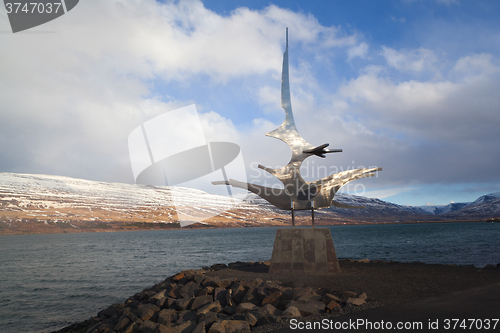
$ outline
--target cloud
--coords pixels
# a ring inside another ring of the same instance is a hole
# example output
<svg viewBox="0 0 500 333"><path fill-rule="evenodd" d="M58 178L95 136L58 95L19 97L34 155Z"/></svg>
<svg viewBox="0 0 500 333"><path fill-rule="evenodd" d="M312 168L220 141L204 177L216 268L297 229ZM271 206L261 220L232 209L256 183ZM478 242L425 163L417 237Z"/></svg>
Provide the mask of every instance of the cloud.
<svg viewBox="0 0 500 333"><path fill-rule="evenodd" d="M500 107L500 101L496 92L500 87L499 68L491 64L491 55L480 54L459 58L449 75L452 79L431 81L403 80L396 83L380 71L372 71L346 82L338 91L337 99L349 104L350 114L344 121L356 120L357 126L370 129L363 134L378 142L377 146L384 162L377 162L383 166L389 165L384 171L389 170L396 171L391 175L392 181L404 181L405 179L422 183L468 181L482 182L499 180L497 172L491 167L500 156L494 146L500 137L496 129L500 124L500 115L497 111Z"/></svg>
<svg viewBox="0 0 500 333"><path fill-rule="evenodd" d="M355 57L365 58L368 52L368 45L365 43L363 42L359 44L348 49L348 60L350 60L354 58Z"/></svg>
<svg viewBox="0 0 500 333"><path fill-rule="evenodd" d="M271 5L259 11L243 7L222 15L205 8L202 2L193 0L162 3L155 1L97 1L87 0L70 13L45 25L43 29L56 31L50 34L2 34L0 62L0 170L16 172L45 173L108 181L133 182L126 139L132 130L148 119L183 106L196 103L209 140L231 141L240 144L250 177L257 181L276 182L252 169L255 163L273 167L286 165L290 158L289 148L281 141L264 136L282 123L285 114L280 106L280 81L285 27L289 27L292 103L297 127L304 138L312 144L330 143L330 147L344 149L343 153L330 155L305 166L314 179L313 168L332 171L356 167L383 166L378 178L361 180L368 190L379 189L379 195L432 183L448 184L457 182L490 183L500 182L495 167L500 159L496 145L499 141L500 78L497 53L485 51L447 54L447 49L429 46L400 48L389 45L381 46L358 31L348 32L342 26L323 26L314 16ZM0 17L0 30L8 30L7 17Z"/></svg>
<svg viewBox="0 0 500 333"><path fill-rule="evenodd" d="M405 23L406 21L407 20L403 17L399 18L397 18L393 16L391 16L391 20L395 22L401 23Z"/></svg>
<svg viewBox="0 0 500 333"><path fill-rule="evenodd" d="M225 86L229 81L254 76L279 76L283 49L285 27L289 27L295 45L302 43L308 47L337 48L355 44L358 39L334 27L324 27L311 15L306 15L272 5L259 11L241 7L224 16L209 10L199 1L162 2L153 1L87 1L78 5L78 10L44 25L42 29L56 31L50 34L29 34L2 35L2 52L0 64L0 98L3 102L0 117L0 169L16 172L49 173L100 180L132 182L126 144L128 134L141 123L160 114L199 101L191 99L178 99L172 87L179 90L197 90L192 95L204 97L203 84L208 81L211 86ZM211 110L203 113L214 130L210 135L215 136L225 133L237 139L237 133L231 121L219 114L220 110ZM8 18L1 16L0 29L8 30ZM165 90L157 89L155 85L170 84ZM303 77L308 75L305 67Z"/></svg>
<svg viewBox="0 0 500 333"><path fill-rule="evenodd" d="M433 51L424 48L420 48L416 50L404 50L398 51L389 47L383 46L382 49L382 54L386 60L388 65L399 70L408 71L421 72L425 70L429 70L433 69L433 67L437 60L435 55Z"/></svg>
<svg viewBox="0 0 500 333"><path fill-rule="evenodd" d="M377 190L369 191L366 192L362 195L371 198L377 198L381 199L393 196L399 194L407 192L416 188L408 187L404 187L402 188L394 188Z"/></svg>
<svg viewBox="0 0 500 333"><path fill-rule="evenodd" d="M480 53L482 54L476 54L464 57L458 60L452 70L466 77L477 76L490 75L496 73L498 73L499 67L492 64L492 55L490 54Z"/></svg>

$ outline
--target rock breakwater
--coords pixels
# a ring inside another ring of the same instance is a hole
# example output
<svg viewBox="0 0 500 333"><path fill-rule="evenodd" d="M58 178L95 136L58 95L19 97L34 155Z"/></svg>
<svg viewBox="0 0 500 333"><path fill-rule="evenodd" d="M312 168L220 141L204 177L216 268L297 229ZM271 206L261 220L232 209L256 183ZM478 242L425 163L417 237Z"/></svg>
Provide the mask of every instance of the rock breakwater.
<svg viewBox="0 0 500 333"><path fill-rule="evenodd" d="M371 300L365 293L359 294L349 291L340 292L323 288L313 288L305 286L296 286L278 281L264 281L260 279L219 278L213 274L208 275L204 274L228 268L244 270L258 266L268 266L270 262L236 262L228 265L219 264L197 270L186 270L169 277L163 281L128 298L125 302L114 304L100 312L95 316L83 322L74 324L57 332L60 333L214 333L250 332L269 324L285 324L290 318L332 315L346 313L358 308L366 307Z"/></svg>

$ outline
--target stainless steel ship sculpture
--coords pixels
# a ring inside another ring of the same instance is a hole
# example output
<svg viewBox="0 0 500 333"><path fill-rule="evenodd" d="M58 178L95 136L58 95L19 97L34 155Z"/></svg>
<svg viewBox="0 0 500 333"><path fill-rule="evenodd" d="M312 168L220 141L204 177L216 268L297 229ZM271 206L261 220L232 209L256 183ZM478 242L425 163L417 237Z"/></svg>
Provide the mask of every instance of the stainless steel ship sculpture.
<svg viewBox="0 0 500 333"><path fill-rule="evenodd" d="M311 210L312 224L314 228L314 209L323 208L334 206L342 208L363 208L365 207L346 205L333 200L336 193L342 186L351 181L362 178L374 176L376 171L382 171L380 167L358 169L343 171L315 181L308 182L303 179L300 173L301 164L307 158L314 155L324 158L326 153L333 153L342 152L342 149L327 149L328 143L318 146L314 146L305 141L297 131L294 120L291 105L289 78L288 53L288 27L286 33L286 48L283 59L281 95L281 105L286 114L284 122L275 130L265 135L279 139L288 144L292 151L291 161L283 168L273 169L259 165L258 167L270 173L280 180L285 187L281 189L271 188L250 183L246 183L235 180L211 182L215 185L228 185L249 190L279 208L292 211L292 226L295 226L294 210Z"/></svg>

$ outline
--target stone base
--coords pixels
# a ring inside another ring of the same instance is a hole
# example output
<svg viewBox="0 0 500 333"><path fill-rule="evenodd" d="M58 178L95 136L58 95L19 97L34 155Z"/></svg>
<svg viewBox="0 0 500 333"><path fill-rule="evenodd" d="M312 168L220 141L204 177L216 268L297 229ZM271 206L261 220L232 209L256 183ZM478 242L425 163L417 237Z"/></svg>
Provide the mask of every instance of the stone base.
<svg viewBox="0 0 500 333"><path fill-rule="evenodd" d="M331 273L340 271L340 268L329 228L293 228L291 229L278 229L276 234L272 257L270 264L269 272L281 274L292 273Z"/></svg>

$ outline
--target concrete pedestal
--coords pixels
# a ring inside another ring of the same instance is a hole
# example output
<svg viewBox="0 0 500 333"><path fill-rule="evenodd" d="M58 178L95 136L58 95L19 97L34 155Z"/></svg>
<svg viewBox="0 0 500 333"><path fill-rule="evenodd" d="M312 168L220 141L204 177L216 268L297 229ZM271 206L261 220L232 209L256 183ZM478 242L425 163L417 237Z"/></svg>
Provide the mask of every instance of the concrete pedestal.
<svg viewBox="0 0 500 333"><path fill-rule="evenodd" d="M269 272L282 274L291 273L331 273L340 271L340 267L338 261L329 228L293 228L291 229L278 229L276 234L272 257L270 263L270 267Z"/></svg>

